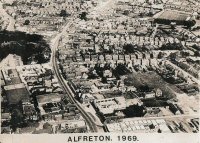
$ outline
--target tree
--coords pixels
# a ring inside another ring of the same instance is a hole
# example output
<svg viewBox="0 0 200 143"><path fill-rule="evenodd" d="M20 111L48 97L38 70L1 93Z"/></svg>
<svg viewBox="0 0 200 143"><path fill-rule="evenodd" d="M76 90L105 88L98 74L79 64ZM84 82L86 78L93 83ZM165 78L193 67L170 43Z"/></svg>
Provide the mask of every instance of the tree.
<svg viewBox="0 0 200 143"><path fill-rule="evenodd" d="M199 57L200 56L200 52L199 51L195 51L194 54L194 56Z"/></svg>
<svg viewBox="0 0 200 143"><path fill-rule="evenodd" d="M192 21L185 21L184 24L185 26L186 24L187 28L190 28L196 24L196 21L194 20L190 20Z"/></svg>
<svg viewBox="0 0 200 143"><path fill-rule="evenodd" d="M122 13L127 16L129 15L129 11L127 10L126 10Z"/></svg>
<svg viewBox="0 0 200 143"><path fill-rule="evenodd" d="M44 122L43 129L51 129L52 125L47 122L45 124Z"/></svg>
<svg viewBox="0 0 200 143"><path fill-rule="evenodd" d="M169 56L172 61L175 61L176 60L178 55L176 54L178 53L170 53L170 55Z"/></svg>
<svg viewBox="0 0 200 143"><path fill-rule="evenodd" d="M38 128L39 127L39 123L37 122L28 121L27 123L27 127L33 127Z"/></svg>
<svg viewBox="0 0 200 143"><path fill-rule="evenodd" d="M25 20L24 25L29 25L30 23L30 21L29 20Z"/></svg>
<svg viewBox="0 0 200 143"><path fill-rule="evenodd" d="M127 44L123 46L123 48L125 51L125 53L129 54L130 53L134 53L136 51L133 45L131 44Z"/></svg>
<svg viewBox="0 0 200 143"><path fill-rule="evenodd" d="M144 108L145 107L136 105L132 105L128 107L123 111L126 116L129 117L140 117L144 116Z"/></svg>
<svg viewBox="0 0 200 143"><path fill-rule="evenodd" d="M18 2L17 1L13 1L12 6L17 6L18 4Z"/></svg>
<svg viewBox="0 0 200 143"><path fill-rule="evenodd" d="M38 62L39 64L40 62L42 63L46 62L50 59L44 56L51 52L50 51L49 45L47 43L44 39L43 36L35 34L28 34L24 32L14 31L16 32L6 31L6 30L0 32L0 61L4 58L9 54L15 54L22 57L22 62L23 60L24 64L28 64L33 60ZM4 42L5 40L6 42L6 43Z"/></svg>
<svg viewBox="0 0 200 143"><path fill-rule="evenodd" d="M159 52L158 57L158 59L162 59L164 57L164 53L163 52Z"/></svg>
<svg viewBox="0 0 200 143"><path fill-rule="evenodd" d="M19 109L14 109L11 115L11 121L10 121L12 126L14 130L18 127L24 122L23 115Z"/></svg>
<svg viewBox="0 0 200 143"><path fill-rule="evenodd" d="M69 14L65 11L67 10L61 10L60 15L62 17L67 17Z"/></svg>
<svg viewBox="0 0 200 143"><path fill-rule="evenodd" d="M85 20L86 22L87 18L86 15L87 17L87 12L82 12L79 16L79 17L81 20Z"/></svg>
<svg viewBox="0 0 200 143"><path fill-rule="evenodd" d="M182 57L186 57L190 56L190 53L185 51L181 51L181 53Z"/></svg>
<svg viewBox="0 0 200 143"><path fill-rule="evenodd" d="M107 83L107 77L102 77L102 83Z"/></svg>

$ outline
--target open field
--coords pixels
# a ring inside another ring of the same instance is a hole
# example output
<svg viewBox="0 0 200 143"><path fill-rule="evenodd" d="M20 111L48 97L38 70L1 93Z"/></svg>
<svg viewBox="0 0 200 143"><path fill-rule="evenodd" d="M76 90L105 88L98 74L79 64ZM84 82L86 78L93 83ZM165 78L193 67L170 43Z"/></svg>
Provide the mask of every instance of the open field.
<svg viewBox="0 0 200 143"><path fill-rule="evenodd" d="M185 21L190 15L185 13L177 12L179 11L165 10L167 11L163 11L163 14L162 12L158 18L161 19L175 20L180 21Z"/></svg>
<svg viewBox="0 0 200 143"><path fill-rule="evenodd" d="M151 88L160 88L162 91L164 96L169 97L167 98L171 98L175 96L174 92L179 93L183 93L182 91L173 85L166 82L155 72L153 71L149 72L143 73L140 72L136 73L137 72L129 74L127 80L128 78L127 83L132 85L136 87L137 88L141 86L142 85L146 84Z"/></svg>

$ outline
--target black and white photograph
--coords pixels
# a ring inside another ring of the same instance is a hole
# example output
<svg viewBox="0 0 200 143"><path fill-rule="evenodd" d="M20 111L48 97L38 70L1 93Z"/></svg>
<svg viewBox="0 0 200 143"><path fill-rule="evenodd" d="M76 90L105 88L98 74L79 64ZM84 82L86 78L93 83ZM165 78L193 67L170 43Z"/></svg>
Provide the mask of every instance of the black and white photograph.
<svg viewBox="0 0 200 143"><path fill-rule="evenodd" d="M200 0L195 0L0 0L0 63L1 123L1 131L0 140L9 140L9 143L25 143L26 141L36 143L56 142L59 137L64 138L62 142L77 142L81 143L88 142L118 142L125 143L130 142L147 143L151 138L161 137L157 140L164 143L177 137L177 141L172 143L189 143L190 138L194 139L193 143L200 143L199 139L200 79ZM31 140L25 139L26 135L32 138ZM169 140L164 135L169 135ZM46 136L44 142L42 136Z"/></svg>

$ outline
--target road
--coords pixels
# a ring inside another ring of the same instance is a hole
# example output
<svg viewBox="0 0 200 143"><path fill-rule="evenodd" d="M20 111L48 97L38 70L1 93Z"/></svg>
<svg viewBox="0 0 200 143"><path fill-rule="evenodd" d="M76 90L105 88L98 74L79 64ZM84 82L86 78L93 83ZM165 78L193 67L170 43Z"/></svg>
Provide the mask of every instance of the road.
<svg viewBox="0 0 200 143"><path fill-rule="evenodd" d="M60 84L66 94L66 95L70 101L72 103L76 105L78 109L81 113L83 117L87 123L89 127L91 132L97 132L99 127L95 122L91 116L85 111L81 104L78 103L74 97L74 95L69 86L66 80L64 79L59 70L59 67L57 63L56 54L57 49L62 36L62 35L66 34L66 32L70 30L70 28L73 24L74 20L75 21L79 19L72 18L61 31L51 42L52 46L52 54L50 62L52 64L54 72L56 76L57 77ZM90 12L95 11L106 11L106 7L107 8L110 6L113 1L114 0L108 0L108 1L103 3L103 4L98 5L98 6L93 8ZM74 17L76 17L75 15Z"/></svg>
<svg viewBox="0 0 200 143"><path fill-rule="evenodd" d="M183 120L195 118L199 118L199 114L197 113L195 114L190 114L192 115L188 114L174 115L166 116L162 116L154 117L156 116L152 117L139 117L129 118L125 118L124 122L125 121L130 120L132 121L145 120L157 120L164 119L166 121L171 121L179 119L177 120Z"/></svg>
<svg viewBox="0 0 200 143"><path fill-rule="evenodd" d="M147 119L145 120L150 119L171 119L182 118L180 119L187 118L199 118L199 114L190 114L192 115L188 114L182 114L180 115L174 115L168 116L154 117L149 117L135 118L136 119Z"/></svg>
<svg viewBox="0 0 200 143"><path fill-rule="evenodd" d="M59 70L59 66L58 66L56 57L56 53L59 43L60 40L62 35L72 26L73 22L75 19L70 20L67 24L63 29L52 41L52 53L51 64L52 62L54 72L56 76L57 77L60 84L66 94L65 94L71 103L75 104L83 117L87 123L89 127L91 132L97 132L97 127L95 123L91 117L88 114L82 107L81 105L77 103L78 102L74 99L74 95L69 86L65 80L62 76Z"/></svg>
<svg viewBox="0 0 200 143"><path fill-rule="evenodd" d="M172 61L167 60L165 61L167 65L168 63L170 65L177 70L182 72L183 73L185 77L189 77L195 82L199 85L200 85L200 80L194 77L194 76L187 72L182 69L176 65L171 62Z"/></svg>

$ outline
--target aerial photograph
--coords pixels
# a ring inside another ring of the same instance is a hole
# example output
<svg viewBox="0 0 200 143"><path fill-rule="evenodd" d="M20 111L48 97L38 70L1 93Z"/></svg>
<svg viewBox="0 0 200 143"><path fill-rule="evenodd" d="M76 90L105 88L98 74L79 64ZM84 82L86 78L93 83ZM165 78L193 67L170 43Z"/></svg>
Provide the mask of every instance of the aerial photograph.
<svg viewBox="0 0 200 143"><path fill-rule="evenodd" d="M80 133L186 133L199 133L200 69L200 0L195 0L0 0L0 63L1 123L1 134L57 134Z"/></svg>

